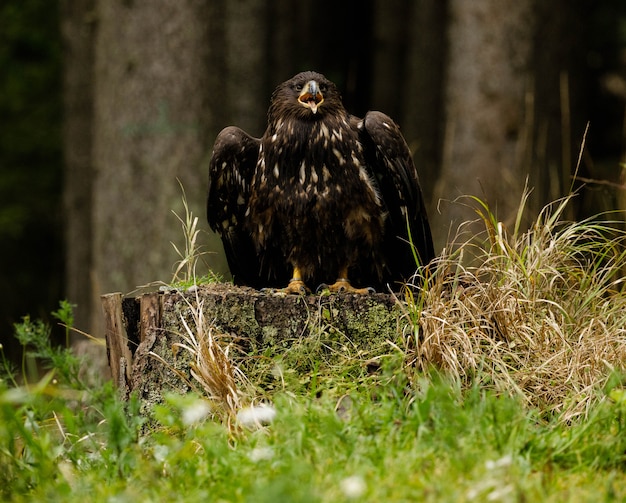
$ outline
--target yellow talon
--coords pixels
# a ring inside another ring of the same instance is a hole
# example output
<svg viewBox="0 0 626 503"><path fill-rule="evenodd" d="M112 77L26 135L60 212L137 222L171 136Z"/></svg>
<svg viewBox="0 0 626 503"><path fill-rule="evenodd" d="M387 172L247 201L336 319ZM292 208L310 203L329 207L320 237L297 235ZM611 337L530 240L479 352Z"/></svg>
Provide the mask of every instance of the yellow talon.
<svg viewBox="0 0 626 503"><path fill-rule="evenodd" d="M294 270L292 278L289 282L288 286L278 291L281 293L303 295L311 292L302 279L302 275L298 267L294 267Z"/></svg>
<svg viewBox="0 0 626 503"><path fill-rule="evenodd" d="M332 293L350 293L366 295L376 292L372 287L363 288L356 288L351 285L348 276L348 272L347 268L343 268L340 272L340 276L334 284L328 286L328 290Z"/></svg>
<svg viewBox="0 0 626 503"><path fill-rule="evenodd" d="M375 292L374 288L369 287L365 288L356 288L351 285L348 279L344 278L340 278L333 284L328 286L328 290L332 293L350 293L357 294L368 295Z"/></svg>

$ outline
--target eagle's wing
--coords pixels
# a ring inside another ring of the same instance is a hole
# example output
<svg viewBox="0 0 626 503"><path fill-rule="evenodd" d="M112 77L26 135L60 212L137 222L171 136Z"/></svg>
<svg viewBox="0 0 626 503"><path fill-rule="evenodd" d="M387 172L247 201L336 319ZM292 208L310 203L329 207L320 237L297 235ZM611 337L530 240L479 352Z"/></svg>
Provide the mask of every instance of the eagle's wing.
<svg viewBox="0 0 626 503"><path fill-rule="evenodd" d="M222 130L216 139L209 167L209 176L207 206L207 219L211 228L221 237L229 267L235 283L258 287L260 280L260 269L255 246L245 223L248 206L250 188L259 154L260 140L249 135L237 127L231 126Z"/></svg>
<svg viewBox="0 0 626 503"><path fill-rule="evenodd" d="M416 169L413 162L410 151L398 127L391 118L380 112L370 111L358 126L362 143L364 147L370 176L377 182L387 214L383 247L384 275L387 281L395 282L409 280L417 268L415 254L422 266L428 264L434 257L434 250L431 233Z"/></svg>

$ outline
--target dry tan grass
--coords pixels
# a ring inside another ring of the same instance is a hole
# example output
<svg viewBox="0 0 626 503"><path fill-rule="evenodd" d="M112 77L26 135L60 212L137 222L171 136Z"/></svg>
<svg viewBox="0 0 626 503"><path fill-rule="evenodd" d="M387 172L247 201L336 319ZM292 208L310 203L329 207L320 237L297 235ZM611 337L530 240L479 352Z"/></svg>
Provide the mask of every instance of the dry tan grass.
<svg viewBox="0 0 626 503"><path fill-rule="evenodd" d="M528 232L520 234L517 227L510 236L484 203L477 200L479 214L485 225L485 244L477 245L475 240L464 242L452 253L444 253L433 268L427 289L415 294L408 293L409 346L410 363L421 371L436 366L468 384L479 382L503 393L515 393L547 413L560 413L564 421L583 414L612 374L623 371L626 364L626 297L623 292L622 272L626 269L625 234L609 221L588 220L577 224L560 221L570 197L546 207ZM520 205L519 222L527 194Z"/></svg>
<svg viewBox="0 0 626 503"><path fill-rule="evenodd" d="M195 304L186 299L192 319L190 324L181 314L181 321L185 331L181 334L182 342L172 345L177 348L186 350L192 357L190 368L191 376L200 386L212 405L212 412L231 425L241 407L242 388L246 385L247 381L245 376L235 364L229 354L232 344L226 337L218 332L210 321L206 320L203 308L203 301L199 299L196 292Z"/></svg>

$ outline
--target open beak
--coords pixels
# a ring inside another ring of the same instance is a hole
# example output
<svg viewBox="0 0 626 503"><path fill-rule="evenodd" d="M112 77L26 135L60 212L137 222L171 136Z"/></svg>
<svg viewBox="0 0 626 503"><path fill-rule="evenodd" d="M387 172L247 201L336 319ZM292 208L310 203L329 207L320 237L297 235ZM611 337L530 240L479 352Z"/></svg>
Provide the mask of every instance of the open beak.
<svg viewBox="0 0 626 503"><path fill-rule="evenodd" d="M299 96L298 100L302 105L311 109L314 114L317 112L318 108L324 100L323 96L320 90L318 84L315 80L311 80L305 84L302 91Z"/></svg>

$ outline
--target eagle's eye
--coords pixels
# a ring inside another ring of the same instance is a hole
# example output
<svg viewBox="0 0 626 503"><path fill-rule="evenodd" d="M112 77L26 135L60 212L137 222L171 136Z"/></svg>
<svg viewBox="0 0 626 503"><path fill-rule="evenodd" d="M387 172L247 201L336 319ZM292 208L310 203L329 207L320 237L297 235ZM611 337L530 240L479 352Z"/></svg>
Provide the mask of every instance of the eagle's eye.
<svg viewBox="0 0 626 503"><path fill-rule="evenodd" d="M327 85L322 83L322 84L319 85L319 88L322 93L324 93L326 92L328 88Z"/></svg>
<svg viewBox="0 0 626 503"><path fill-rule="evenodd" d="M295 84L294 89L295 87L295 90L299 92L302 91L303 87L303 85L301 84Z"/></svg>

